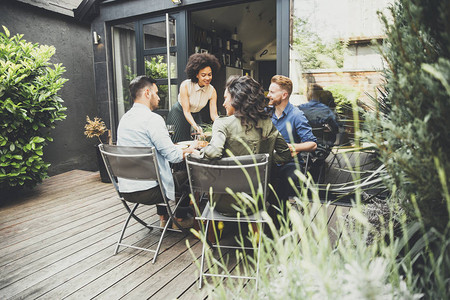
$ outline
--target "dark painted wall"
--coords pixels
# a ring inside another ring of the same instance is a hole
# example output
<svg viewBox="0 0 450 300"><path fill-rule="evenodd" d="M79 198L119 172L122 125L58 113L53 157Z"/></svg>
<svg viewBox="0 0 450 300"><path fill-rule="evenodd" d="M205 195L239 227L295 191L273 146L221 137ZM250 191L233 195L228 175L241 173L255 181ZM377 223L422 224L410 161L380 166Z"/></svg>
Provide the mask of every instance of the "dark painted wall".
<svg viewBox="0 0 450 300"><path fill-rule="evenodd" d="M17 33L24 34L24 39L30 42L55 46L56 52L52 59L52 63L62 63L66 70L63 76L69 80L60 91L59 94L64 101L64 104L67 108L67 119L56 123L56 127L52 132L53 141L44 149L44 160L52 164L49 170L49 176L75 169L92 170L97 170L97 165L94 146L98 141L87 138L83 135L86 115L93 117L97 115L97 109L96 105L93 67L92 38L90 26L77 23L71 18L13 1L3 0L0 3L0 25L5 25L13 35Z"/></svg>

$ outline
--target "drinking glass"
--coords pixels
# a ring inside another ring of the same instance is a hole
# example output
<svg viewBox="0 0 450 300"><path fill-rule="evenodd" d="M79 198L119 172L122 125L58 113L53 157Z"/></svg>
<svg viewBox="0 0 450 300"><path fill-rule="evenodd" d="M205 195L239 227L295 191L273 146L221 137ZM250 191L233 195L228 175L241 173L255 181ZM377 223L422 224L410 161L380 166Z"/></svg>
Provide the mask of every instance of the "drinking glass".
<svg viewBox="0 0 450 300"><path fill-rule="evenodd" d="M171 124L167 124L166 126L170 136L173 136L175 132L174 129L175 131L175 125Z"/></svg>

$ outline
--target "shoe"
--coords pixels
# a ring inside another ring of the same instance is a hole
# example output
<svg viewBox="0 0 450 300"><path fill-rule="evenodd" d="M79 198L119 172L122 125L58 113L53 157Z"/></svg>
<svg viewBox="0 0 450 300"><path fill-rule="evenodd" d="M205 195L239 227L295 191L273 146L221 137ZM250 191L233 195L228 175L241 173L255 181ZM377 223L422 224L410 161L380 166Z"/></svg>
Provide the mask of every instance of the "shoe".
<svg viewBox="0 0 450 300"><path fill-rule="evenodd" d="M188 218L185 218L181 221L177 221L177 223L184 228L189 228L193 227L194 222L194 218L192 217ZM172 229L180 229L173 221L172 225Z"/></svg>

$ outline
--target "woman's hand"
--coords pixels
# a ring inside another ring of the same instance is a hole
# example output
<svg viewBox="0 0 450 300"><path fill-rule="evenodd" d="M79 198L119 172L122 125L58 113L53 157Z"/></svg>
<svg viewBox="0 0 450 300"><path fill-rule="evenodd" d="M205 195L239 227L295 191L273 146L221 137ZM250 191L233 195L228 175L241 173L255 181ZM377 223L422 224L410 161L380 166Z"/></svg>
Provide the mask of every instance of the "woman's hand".
<svg viewBox="0 0 450 300"><path fill-rule="evenodd" d="M201 126L197 125L196 126L196 130L198 135L203 136L204 134L203 135L203 130Z"/></svg>

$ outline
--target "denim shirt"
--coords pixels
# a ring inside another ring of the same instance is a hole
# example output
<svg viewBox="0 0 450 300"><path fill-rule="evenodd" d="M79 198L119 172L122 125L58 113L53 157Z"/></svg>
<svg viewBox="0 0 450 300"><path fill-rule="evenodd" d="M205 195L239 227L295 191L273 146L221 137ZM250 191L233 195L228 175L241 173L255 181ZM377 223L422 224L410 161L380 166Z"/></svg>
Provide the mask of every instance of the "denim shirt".
<svg viewBox="0 0 450 300"><path fill-rule="evenodd" d="M308 102L297 107L303 111L309 122L312 127L320 127L324 124L328 124L332 129L334 133L338 133L339 126L336 115L328 106L314 99L313 99Z"/></svg>
<svg viewBox="0 0 450 300"><path fill-rule="evenodd" d="M289 144L294 143L301 143L310 141L317 142L317 138L313 135L311 126L309 124L307 119L302 111L290 103L288 103L283 112L281 116L278 118L275 113L275 109L273 109L272 121L275 126ZM303 159L299 153L297 157L300 163L303 163ZM288 126L290 126L292 130L288 130ZM293 140L290 139L292 134Z"/></svg>
<svg viewBox="0 0 450 300"><path fill-rule="evenodd" d="M172 142L167 129L163 118L159 115L153 112L145 105L138 103L134 103L133 107L126 113L122 117L119 124L117 145L122 146L155 147L160 172L161 180L165 189L165 193L168 198L174 200L175 198L175 190L173 177L169 162L176 163L181 162L183 158L182 150L176 147ZM121 192L132 192L146 190L158 186L158 181L138 181L119 178L119 188Z"/></svg>

